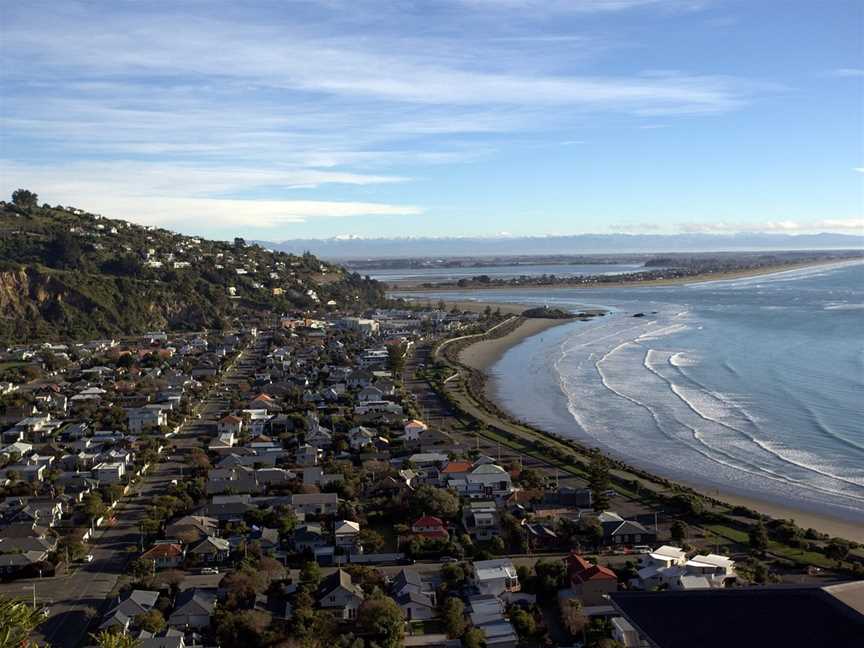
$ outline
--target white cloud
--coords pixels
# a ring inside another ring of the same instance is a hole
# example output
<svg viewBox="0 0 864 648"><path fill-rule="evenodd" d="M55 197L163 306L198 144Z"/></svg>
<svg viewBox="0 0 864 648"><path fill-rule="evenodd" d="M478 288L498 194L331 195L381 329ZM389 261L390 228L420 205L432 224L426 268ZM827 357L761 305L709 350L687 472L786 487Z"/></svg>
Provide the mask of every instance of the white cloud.
<svg viewBox="0 0 864 648"><path fill-rule="evenodd" d="M208 227L231 227L245 232L303 222L316 218L342 218L362 216L410 216L422 214L422 210L417 207L364 202L279 200L246 200L151 197L95 196L85 205L95 211L140 223L153 224L187 230L193 220L206 221Z"/></svg>

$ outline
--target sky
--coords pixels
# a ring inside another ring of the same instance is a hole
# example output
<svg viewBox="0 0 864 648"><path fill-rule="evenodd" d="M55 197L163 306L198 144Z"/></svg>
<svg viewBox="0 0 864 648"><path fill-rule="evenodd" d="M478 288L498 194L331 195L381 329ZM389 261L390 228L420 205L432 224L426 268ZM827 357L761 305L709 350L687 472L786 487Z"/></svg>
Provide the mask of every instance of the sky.
<svg viewBox="0 0 864 648"><path fill-rule="evenodd" d="M6 197L19 186L38 192L41 202L77 206L108 216L215 238L247 237L266 240L319 237L504 236L626 232L648 233L766 231L864 233L863 4L857 0L345 0L111 1L0 2L0 193Z"/></svg>

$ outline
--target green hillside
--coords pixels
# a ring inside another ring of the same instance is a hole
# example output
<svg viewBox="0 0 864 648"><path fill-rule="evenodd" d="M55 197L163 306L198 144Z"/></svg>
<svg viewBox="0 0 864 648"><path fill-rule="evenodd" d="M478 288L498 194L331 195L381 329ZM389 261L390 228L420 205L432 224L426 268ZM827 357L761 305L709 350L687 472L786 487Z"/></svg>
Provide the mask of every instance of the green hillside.
<svg viewBox="0 0 864 648"><path fill-rule="evenodd" d="M237 238L232 242L212 241L113 219L69 207L37 206L35 193L16 192L11 203L0 202L0 343L52 338L84 339L106 335L134 334L154 329L185 330L231 327L249 317L312 308L360 308L381 303L385 297L380 284L319 260L311 254L295 255L270 251Z"/></svg>

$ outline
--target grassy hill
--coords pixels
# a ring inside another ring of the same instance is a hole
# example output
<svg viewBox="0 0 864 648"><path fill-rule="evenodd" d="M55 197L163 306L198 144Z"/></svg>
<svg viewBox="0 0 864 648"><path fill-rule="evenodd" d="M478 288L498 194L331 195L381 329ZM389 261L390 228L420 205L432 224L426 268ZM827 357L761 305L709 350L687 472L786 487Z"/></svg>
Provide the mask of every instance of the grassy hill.
<svg viewBox="0 0 864 648"><path fill-rule="evenodd" d="M383 286L307 254L296 255L270 251L237 238L232 242L212 241L108 218L69 207L37 206L33 200L17 200L17 204L0 202L0 343L41 339L79 339L110 335L134 334L154 329L189 330L230 327L247 317L310 308L361 308L383 302Z"/></svg>

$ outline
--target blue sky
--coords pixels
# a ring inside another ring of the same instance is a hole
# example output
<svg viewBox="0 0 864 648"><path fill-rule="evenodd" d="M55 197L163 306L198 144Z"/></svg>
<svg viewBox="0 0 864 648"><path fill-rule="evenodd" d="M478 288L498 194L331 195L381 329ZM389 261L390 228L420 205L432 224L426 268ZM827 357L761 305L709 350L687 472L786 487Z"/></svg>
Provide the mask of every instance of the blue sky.
<svg viewBox="0 0 864 648"><path fill-rule="evenodd" d="M0 190L6 195L19 186L33 189L43 201L80 206L111 216L219 238L241 235L269 240L340 236L445 236L702 231L863 232L862 26L864 5L855 0L424 0L397 2L360 0L187 2L7 2L0 5L2 68Z"/></svg>

